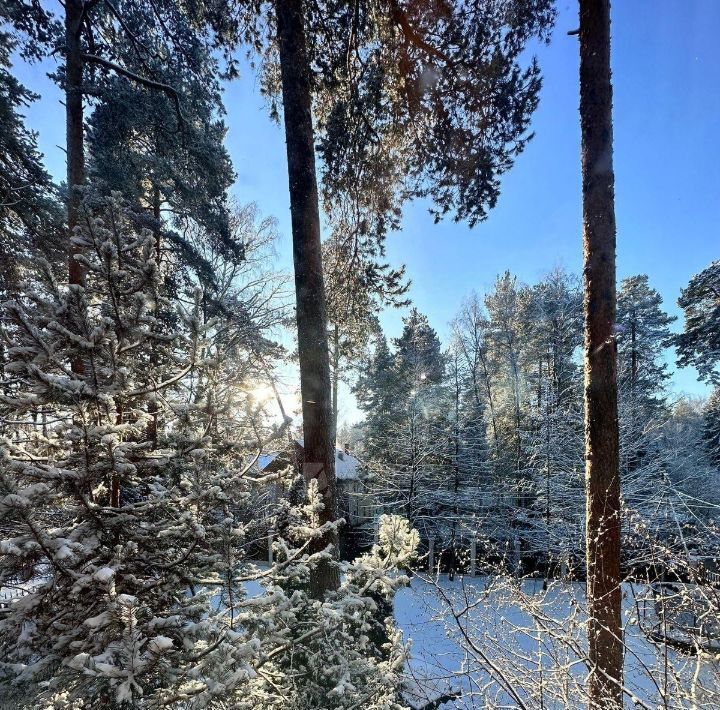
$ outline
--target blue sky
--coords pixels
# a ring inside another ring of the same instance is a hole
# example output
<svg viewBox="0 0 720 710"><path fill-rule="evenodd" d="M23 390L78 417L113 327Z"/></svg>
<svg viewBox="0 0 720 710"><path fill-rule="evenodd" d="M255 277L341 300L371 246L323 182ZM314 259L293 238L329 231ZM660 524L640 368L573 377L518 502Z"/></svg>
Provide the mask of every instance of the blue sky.
<svg viewBox="0 0 720 710"><path fill-rule="evenodd" d="M619 279L637 273L649 273L651 284L660 291L668 311L680 316L675 300L691 277L720 255L720 93L718 89L720 0L616 0L613 7L613 75ZM413 284L411 297L442 336L464 297L473 289L483 293L506 268L531 283L558 264L579 274L581 265L581 196L578 100L578 40L565 34L578 26L576 1L560 0L557 27L551 44L537 51L544 79L540 105L533 119L534 138L503 181L501 199L487 221L472 230L450 221L435 225L421 202L406 207L402 231L389 237L388 258L394 264L405 263ZM233 192L241 202L256 201L263 213L277 216L282 239L278 246L280 266L291 268L289 208L284 141L280 128L269 120L253 75L249 71L226 91L228 133L227 145L238 176ZM28 123L39 132L40 145L52 174L60 178L64 175L64 113L57 90L45 77L47 67L17 65L16 70L23 82L44 97L27 111ZM706 393L692 370L676 371L672 385L676 392ZM383 323L390 337L399 334L402 312L385 314ZM346 402L344 417L355 418L354 405Z"/></svg>

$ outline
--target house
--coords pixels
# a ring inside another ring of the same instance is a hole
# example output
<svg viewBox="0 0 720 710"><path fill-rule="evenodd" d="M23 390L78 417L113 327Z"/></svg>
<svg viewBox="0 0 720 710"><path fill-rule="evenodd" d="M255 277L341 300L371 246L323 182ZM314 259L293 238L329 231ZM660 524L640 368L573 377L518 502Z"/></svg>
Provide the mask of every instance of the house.
<svg viewBox="0 0 720 710"><path fill-rule="evenodd" d="M350 451L349 446L335 449L335 463L338 509L338 515L346 520L346 524L340 532L341 554L343 558L357 551L360 546L360 529L368 523L372 516L370 501L367 497L361 475L360 461ZM303 439L295 439L285 449L261 454L255 464L258 472L265 473L279 472L289 467L301 468L304 457ZM275 488L274 495L276 500L287 493L286 489Z"/></svg>

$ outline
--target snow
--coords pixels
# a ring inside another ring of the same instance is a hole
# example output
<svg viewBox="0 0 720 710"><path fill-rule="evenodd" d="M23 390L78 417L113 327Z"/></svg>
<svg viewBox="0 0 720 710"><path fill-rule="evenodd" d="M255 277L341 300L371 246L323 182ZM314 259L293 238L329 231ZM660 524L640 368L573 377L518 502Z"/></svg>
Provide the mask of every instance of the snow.
<svg viewBox="0 0 720 710"><path fill-rule="evenodd" d="M162 635L158 635L151 639L148 644L148 650L154 654L159 654L173 646L173 640L170 638Z"/></svg>
<svg viewBox="0 0 720 710"><path fill-rule="evenodd" d="M545 634L536 635L534 619L515 601L509 589L486 589L488 578L457 578L452 582L444 575L437 582L440 590L426 580L414 577L409 588L401 589L395 598L394 615L405 641L411 641L406 700L415 707L460 688L461 697L440 706L445 709L496 706L516 706L489 671L486 663L479 662L476 654L467 654L463 646L461 634L440 591L461 608L465 607L465 600L480 601L469 612L463 623L477 645L510 676L521 679L538 673L538 648L546 663L554 651L557 655L561 647ZM625 689L651 707L656 707L661 700L654 679L647 673L650 668L655 679L661 677L665 652L674 673L690 685L696 673L700 688L705 685L711 688L717 681L711 658L689 657L650 641L634 622L625 626ZM585 627L574 625L582 619L583 583L553 584L548 592L542 592L542 580L529 580L523 583L523 593L537 597L547 617L559 620L561 633L572 626L583 644ZM623 619L631 619L635 610L635 598L642 588L625 583L623 587ZM583 665L571 659L556 671L571 678L570 685L583 682ZM545 708L562 707L546 701Z"/></svg>
<svg viewBox="0 0 720 710"><path fill-rule="evenodd" d="M69 667L75 670L83 670L87 662L90 658L90 654L84 652L79 654L78 654L67 663L68 667Z"/></svg>
<svg viewBox="0 0 720 710"><path fill-rule="evenodd" d="M103 567L98 570L93 574L93 578L98 582L105 583L109 581L115 575L115 570L111 568L107 567Z"/></svg>
<svg viewBox="0 0 720 710"><path fill-rule="evenodd" d="M55 554L55 559L61 561L68 558L72 557L72 550L66 545L61 545Z"/></svg>
<svg viewBox="0 0 720 710"><path fill-rule="evenodd" d="M89 618L84 621L84 624L90 628L97 629L107 625L112 622L110 616L108 612L103 612L98 615L94 617Z"/></svg>
<svg viewBox="0 0 720 710"><path fill-rule="evenodd" d="M566 647L553 641L548 634L538 634L533 617L519 605L512 581L475 577L458 577L452 582L443 574L434 584L418 576L413 577L410 585L397 593L394 603L395 620L404 640L412 643L405 675L403 698L411 708L420 708L441 697L456 696L439 706L445 710L493 707L516 707L486 665L466 652L446 599L463 607L466 599L474 605L463 623L477 645L510 676L520 680L538 677L538 648L547 680L554 671L557 678L568 678L568 685L581 693L585 670L577 658L568 657ZM656 682L662 675L662 664L666 653L672 671L688 688L696 681L701 698L703 685L715 693L717 659L691 657L650 641L634 621L637 597L645 592L644 586L623 584L623 617L626 622L624 636L626 645L625 678L628 708L635 707L629 697L634 696L648 707L657 707L661 700ZM546 618L556 620L558 632L572 634L584 645L584 583L553 582L547 592L542 591L542 580L527 580L522 583L523 595L537 601ZM260 598L264 590L259 580L244 583L248 598ZM547 709L562 710L567 704L557 705L546 699L544 705ZM566 658L552 669L549 664L553 652L557 660L564 653ZM224 604L218 593L212 605L217 609ZM265 571L268 565L259 563L258 572ZM696 707L711 707L707 702ZM671 699L675 694L668 688Z"/></svg>
<svg viewBox="0 0 720 710"><path fill-rule="evenodd" d="M359 464L359 460L350 454L340 449L336 449L335 461L336 471L336 478L339 480L358 480L359 476L358 470Z"/></svg>

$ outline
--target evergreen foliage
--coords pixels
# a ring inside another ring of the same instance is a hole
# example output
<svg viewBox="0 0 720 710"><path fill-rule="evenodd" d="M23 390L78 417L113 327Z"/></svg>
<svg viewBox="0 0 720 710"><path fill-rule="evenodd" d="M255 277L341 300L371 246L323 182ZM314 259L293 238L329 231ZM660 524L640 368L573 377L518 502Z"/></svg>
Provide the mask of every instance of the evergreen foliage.
<svg viewBox="0 0 720 710"><path fill-rule="evenodd" d="M204 320L199 299L188 309L179 308L172 323L157 316L167 306L159 288L153 234L118 196L100 200L86 198L74 240L83 246L86 286L63 286L46 263L27 298L5 306L10 339L1 408L21 424L4 433L0 476L2 524L0 584L23 586L27 592L2 619L0 685L16 688L19 704L43 702L52 707L223 707L231 698L236 707L345 707L352 687L367 695L368 707L400 707L395 684L405 655L383 605L405 580L393 572L409 565L417 535L395 517L384 520L379 547L345 568L345 581L336 594L320 605L306 591L320 556L306 553L310 540L324 532L316 520L322 503L311 487L307 506L290 510L289 542L279 539L281 563L263 573L248 565L245 548L254 526L247 512L255 486L268 483L252 477L252 440L219 425L212 372L220 366L212 347L213 322ZM159 410L162 426L148 439L151 401ZM267 589L258 597L248 598L244 583L259 580ZM238 422L241 431L258 432L257 422ZM85 366L77 373L68 363L80 358Z"/></svg>
<svg viewBox="0 0 720 710"><path fill-rule="evenodd" d="M37 98L14 77L11 71L10 55L17 43L8 32L2 31L0 35L0 294L4 297L16 290L22 275L31 259L41 257L56 262L63 250L60 235L60 215L55 188L42 164L42 157L37 149L36 135L25 127L20 112Z"/></svg>
<svg viewBox="0 0 720 710"><path fill-rule="evenodd" d="M379 333L355 387L359 405L365 414L360 445L370 487L379 507L400 506L419 529L423 538L435 538L438 551L454 549L459 540L466 551L473 536L484 540L488 557L504 556L508 565L578 573L585 555L584 504L581 344L581 296L578 278L556 269L530 287L508 273L501 275L483 301L476 295L468 299L453 322L451 348L444 356L428 320L413 311L407 319L393 351ZM624 507L622 513L627 565L643 564L636 531L637 519L642 519L644 532L678 545L675 516L707 518L704 500L715 499L716 482L709 456L712 449L712 399L702 420L690 401L671 402L665 387L671 318L663 311L661 299L644 275L625 279L619 293L618 347L620 368L621 444ZM698 481L705 481L709 488L694 504Z"/></svg>
<svg viewBox="0 0 720 710"><path fill-rule="evenodd" d="M498 202L502 178L532 138L530 119L538 104L542 79L531 49L548 38L555 18L554 0L354 0L65 0L57 6L33 0L0 1L0 706L43 709L402 710L414 695L410 644L394 623L394 596L404 585L431 591L447 610L472 692L459 703L617 706L621 692L646 707L632 686L605 683L621 676L622 658L642 665L661 703L711 704L718 694L717 631L720 473L720 260L707 265L680 293L685 328L678 334L647 274L631 275L615 287L607 0L581 0L581 98L586 241L584 281L558 267L530 284L504 271L484 294L471 293L452 322L447 341L411 302L406 266L390 263L385 248L409 200L424 200L436 222L448 216L475 227ZM228 196L236 176L226 145L225 82L239 77L240 57L257 74L273 120L285 119L297 303L273 264L276 221ZM51 77L64 92L67 184L55 186L22 113L38 98L16 78L13 62L56 61ZM654 640L667 638L695 654L684 665L665 647L661 674L619 631L620 584L638 580L627 619ZM359 476L343 486L334 473L341 382L351 385L364 419L341 430L359 464ZM337 502L355 497L367 546L353 561L340 562ZM692 366L714 391L706 400L672 394L668 350L675 347L678 367ZM300 364L301 428L278 383L294 366ZM399 337L388 339L380 326L383 309L408 308ZM550 618L564 580L585 575L586 593L569 586L567 614ZM498 628L468 623L480 603L499 603ZM453 688L424 687L428 710L459 698ZM470 571L469 550L483 590L453 576ZM423 577L429 561L420 551L451 578ZM298 351L285 349L295 320ZM545 576L542 594L526 577ZM505 616L505 603L526 620Z"/></svg>
<svg viewBox="0 0 720 710"><path fill-rule="evenodd" d="M704 410L704 414L703 437L708 454L716 465L720 466L720 390L716 388L709 397Z"/></svg>
<svg viewBox="0 0 720 710"><path fill-rule="evenodd" d="M678 302L685 313L684 331L677 337L678 365L683 366L691 365L696 367L700 376L712 384L717 385L720 380L720 294L720 261L714 261L705 269L693 277L687 287L683 289Z"/></svg>

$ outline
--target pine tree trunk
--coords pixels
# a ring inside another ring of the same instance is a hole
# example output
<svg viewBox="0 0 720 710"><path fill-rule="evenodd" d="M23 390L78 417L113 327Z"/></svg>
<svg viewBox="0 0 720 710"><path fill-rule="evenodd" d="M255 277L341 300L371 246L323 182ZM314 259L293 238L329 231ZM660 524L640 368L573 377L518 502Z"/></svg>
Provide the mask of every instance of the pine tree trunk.
<svg viewBox="0 0 720 710"><path fill-rule="evenodd" d="M156 268L159 269L162 255L161 210L161 197L159 188L154 186L152 192L153 228ZM157 446L158 424L158 416L159 408L156 401L152 400L148 402L148 413L149 417L146 429L146 440L151 443L151 448L156 450ZM151 344L150 363L154 371L158 364L157 347L155 341ZM157 378L157 374L153 373Z"/></svg>
<svg viewBox="0 0 720 710"><path fill-rule="evenodd" d="M288 166L295 278L299 359L303 416L304 456L303 471L306 482L316 478L325 507L320 516L320 523L336 520L336 488L333 444L331 440L332 417L330 397L330 376L325 299L322 266L318 196L317 190L311 102L311 78L307 54L302 0L276 0L276 6ZM315 570L311 582L311 592L316 598L339 586L338 569L332 561L322 562ZM316 551L332 546L334 557L338 551L337 533L329 533L313 543Z"/></svg>
<svg viewBox="0 0 720 710"><path fill-rule="evenodd" d="M488 369L486 359L481 349L480 354L480 358L483 368L483 375L488 401L488 405L490 410L492 433L493 431L493 445L496 458L499 458L500 446L494 399L492 392L491 378Z"/></svg>
<svg viewBox="0 0 720 710"><path fill-rule="evenodd" d="M338 409L338 399L339 377L340 364L339 341L339 327L335 323L333 331L333 356L332 379L332 430L331 441L335 443L337 439Z"/></svg>
<svg viewBox="0 0 720 710"><path fill-rule="evenodd" d="M83 16L83 0L67 0L65 6L65 36L66 48L65 75L66 131L67 179L68 272L70 285L85 285L84 267L75 259L80 250L72 241L73 234L78 222L81 197L79 189L85 179L82 81L84 64L80 39ZM74 357L71 363L72 372L82 376L85 370L84 363L81 357Z"/></svg>
<svg viewBox="0 0 720 710"><path fill-rule="evenodd" d="M80 38L83 13L83 0L66 0L65 23L66 60L65 71L66 134L68 203L67 208L68 236L72 238L73 232L78 223L78 214L81 196L78 189L85 181L82 90L83 62ZM83 268L75 258L77 248L70 242L69 247L69 284L84 284L85 277Z"/></svg>
<svg viewBox="0 0 720 710"><path fill-rule="evenodd" d="M454 579L454 575L457 565L457 532L459 513L458 501L460 486L460 400L461 387L458 366L458 358L455 354L454 369L454 378L455 382L454 395L455 422L454 431L454 454L453 458L454 476L453 499L455 503L452 527L451 566L451 579Z"/></svg>
<svg viewBox="0 0 720 710"><path fill-rule="evenodd" d="M624 415L629 421L630 426L625 428L629 433L626 444L624 443L622 447L624 461L625 465L622 470L629 472L635 470L638 464L639 453L638 444L641 435L638 425L638 418L636 394L638 363L636 324L635 316L633 313L631 327L631 370L629 400L629 407L624 407Z"/></svg>
<svg viewBox="0 0 720 710"><path fill-rule="evenodd" d="M582 145L583 216L584 221L585 415L587 577L589 659L591 668L588 684L589 708L622 707L623 646L621 624L620 558L620 493L615 323L616 317L614 179L612 160L612 92L610 68L610 0L580 0L580 106Z"/></svg>

